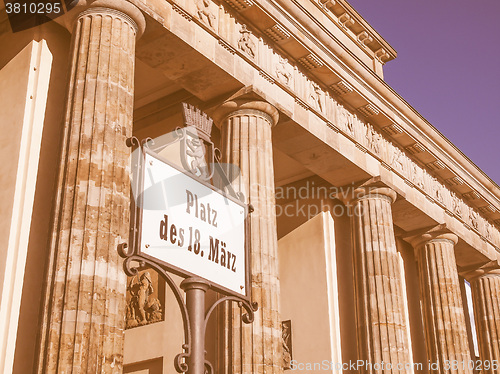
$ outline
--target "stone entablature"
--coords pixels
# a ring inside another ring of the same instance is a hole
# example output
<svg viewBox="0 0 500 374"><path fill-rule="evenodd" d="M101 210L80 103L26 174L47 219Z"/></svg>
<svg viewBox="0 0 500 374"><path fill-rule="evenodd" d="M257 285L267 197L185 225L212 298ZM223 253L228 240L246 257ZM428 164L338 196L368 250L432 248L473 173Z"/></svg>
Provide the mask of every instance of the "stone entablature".
<svg viewBox="0 0 500 374"><path fill-rule="evenodd" d="M259 72L261 76L269 82L278 86L294 98L299 105L307 109L323 120L327 126L342 133L356 143L358 147L380 161L383 166L397 174L441 207L451 216L455 217L496 247L500 247L500 232L457 193L438 180L432 173L411 158L407 154L417 155L428 151L427 147L414 140L405 150L386 138L400 139L402 134L410 136L403 128L392 120L383 127L384 136L381 131L336 100L323 83L318 84L319 79L311 80L320 68L323 75L326 71L332 72L324 61L312 52L305 53L294 63L293 58L282 49L283 43L288 43L294 36L286 28L275 21L259 35L257 30L241 22L240 17L236 18L235 10L245 16L250 8L258 6L255 1L225 0L226 4L217 4L209 0L198 0L193 2L185 0L172 5L172 9L188 20L195 22L217 39L218 43L233 54L237 54ZM346 96L360 95L353 86L344 80L340 80L328 87L344 100ZM363 117L368 117L372 123L377 123L376 117L384 116L382 109L369 102L356 107ZM426 164L431 171L446 169L447 164L437 159ZM466 182L456 175L446 181L449 186L461 186ZM154 51L153 60L158 58L158 63L153 62L153 66L161 64L161 51ZM480 192L473 190L475 197L479 196L486 200ZM487 206L492 206L492 212L497 210L493 204L487 202ZM458 180L464 183L451 183Z"/></svg>

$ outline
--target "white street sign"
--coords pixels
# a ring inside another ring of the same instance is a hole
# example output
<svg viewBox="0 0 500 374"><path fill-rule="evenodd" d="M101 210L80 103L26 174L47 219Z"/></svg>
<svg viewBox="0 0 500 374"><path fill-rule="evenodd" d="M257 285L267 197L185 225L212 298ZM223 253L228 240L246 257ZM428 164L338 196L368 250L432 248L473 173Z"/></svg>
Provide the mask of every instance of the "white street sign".
<svg viewBox="0 0 500 374"><path fill-rule="evenodd" d="M198 181L189 175L146 152L145 157L143 208L140 249L141 253L152 257L164 263L179 274L199 276L218 286L229 290L240 295L246 296L245 215L245 208L242 203L238 203L226 197L209 186Z"/></svg>

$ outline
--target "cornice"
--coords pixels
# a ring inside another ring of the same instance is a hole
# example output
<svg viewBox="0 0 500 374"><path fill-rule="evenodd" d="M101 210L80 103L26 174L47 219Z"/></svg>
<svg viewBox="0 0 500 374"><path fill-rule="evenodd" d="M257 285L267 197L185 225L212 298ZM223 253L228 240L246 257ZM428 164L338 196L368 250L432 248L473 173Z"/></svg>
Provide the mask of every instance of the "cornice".
<svg viewBox="0 0 500 374"><path fill-rule="evenodd" d="M344 0L308 0L313 3L332 21L341 26L341 30L353 40L357 42L362 48L367 48L371 51L371 55L384 63L391 61L397 57L397 52L350 4ZM297 0L297 4L301 3Z"/></svg>

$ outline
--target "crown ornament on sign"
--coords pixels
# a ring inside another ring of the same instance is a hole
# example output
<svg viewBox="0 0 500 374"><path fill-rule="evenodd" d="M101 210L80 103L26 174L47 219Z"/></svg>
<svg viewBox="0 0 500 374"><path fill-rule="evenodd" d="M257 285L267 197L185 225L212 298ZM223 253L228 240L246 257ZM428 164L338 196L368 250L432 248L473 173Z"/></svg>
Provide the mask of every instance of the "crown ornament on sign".
<svg viewBox="0 0 500 374"><path fill-rule="evenodd" d="M186 103L182 103L183 107L183 112L184 122L186 126L194 126L199 131L201 136L206 138L206 140L210 140L213 123L213 119L207 116L207 114L203 112L198 108L190 104Z"/></svg>

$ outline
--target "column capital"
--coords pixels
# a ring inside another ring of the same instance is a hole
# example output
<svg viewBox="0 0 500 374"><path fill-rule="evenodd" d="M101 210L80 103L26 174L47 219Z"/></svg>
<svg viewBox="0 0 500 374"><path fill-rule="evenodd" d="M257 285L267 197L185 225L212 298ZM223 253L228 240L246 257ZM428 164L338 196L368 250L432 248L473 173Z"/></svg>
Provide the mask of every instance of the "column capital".
<svg viewBox="0 0 500 374"><path fill-rule="evenodd" d="M381 199L388 200L391 204L395 202L397 198L397 192L380 181L380 178L376 177L369 180L358 185L351 186L347 188L348 193L340 194L337 196L347 205L352 205L361 200L366 199Z"/></svg>
<svg viewBox="0 0 500 374"><path fill-rule="evenodd" d="M216 125L220 127L225 119L231 116L234 116L240 114L248 114L252 113L260 115L266 118L266 120L270 123L271 127L277 124L279 117L279 111L273 105L262 99L256 94L252 92L241 94L237 93L216 108L212 116Z"/></svg>
<svg viewBox="0 0 500 374"><path fill-rule="evenodd" d="M494 260L486 263L480 264L474 266L468 267L459 274L470 282L486 277L496 277L500 276L500 260Z"/></svg>
<svg viewBox="0 0 500 374"><path fill-rule="evenodd" d="M130 23L136 29L136 39L139 39L142 35L146 26L146 21L142 11L129 1L125 0L78 0L77 4L64 17L64 26L71 32L73 32L74 24L77 19L86 14L109 14L120 15Z"/></svg>
<svg viewBox="0 0 500 374"><path fill-rule="evenodd" d="M408 233L402 237L405 241L409 242L416 250L427 243L440 241L447 242L455 246L458 242L458 236L453 233L444 225L438 225L433 227L415 231Z"/></svg>

